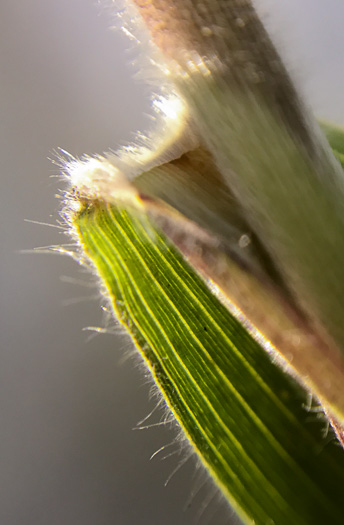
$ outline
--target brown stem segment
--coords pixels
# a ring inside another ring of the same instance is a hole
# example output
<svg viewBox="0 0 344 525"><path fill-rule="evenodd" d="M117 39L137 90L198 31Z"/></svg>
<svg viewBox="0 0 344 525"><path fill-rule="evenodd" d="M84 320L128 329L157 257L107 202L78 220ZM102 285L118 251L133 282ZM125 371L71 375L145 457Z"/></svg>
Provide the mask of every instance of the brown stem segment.
<svg viewBox="0 0 344 525"><path fill-rule="evenodd" d="M212 67L212 71L224 76L225 80L241 90L253 91L278 112L291 131L298 136L309 152L315 153L313 141L299 97L279 56L256 12L250 0L205 0L201 2L197 0L133 0L151 33L153 39L164 55L166 59L176 64L183 69L188 70L190 60L194 60L195 56L199 57Z"/></svg>
<svg viewBox="0 0 344 525"><path fill-rule="evenodd" d="M344 343L343 305L344 287L344 180L342 171L313 121L306 111L280 58L256 13L250 0L133 0L150 31L155 42L163 53L176 83L187 103L207 148L212 153L223 178L244 210L245 218L266 249L295 300L310 321L310 327L325 341L330 361L343 365ZM320 376L321 362L314 363L310 352L309 369L315 370L313 380L319 388L317 394L331 404L335 413L336 405L341 407L336 415L343 419L342 387L331 382L326 389ZM308 373L303 369L301 375Z"/></svg>

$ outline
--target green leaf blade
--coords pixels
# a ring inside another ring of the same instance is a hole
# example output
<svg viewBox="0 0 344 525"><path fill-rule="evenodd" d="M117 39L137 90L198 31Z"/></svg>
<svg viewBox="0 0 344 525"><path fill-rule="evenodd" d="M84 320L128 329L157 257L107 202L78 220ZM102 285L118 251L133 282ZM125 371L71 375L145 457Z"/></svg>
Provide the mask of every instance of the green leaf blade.
<svg viewBox="0 0 344 525"><path fill-rule="evenodd" d="M128 329L145 359L169 406L202 460L245 522L288 524L305 524L342 523L344 507L342 488L344 484L344 457L342 450L330 443L326 445L321 433L324 423L307 423L309 415L303 407L305 393L273 363L268 355L209 290L203 281L190 267L172 244L138 210L126 209L97 202L89 206L75 218L75 225L84 249L94 264L108 291L115 313Z"/></svg>

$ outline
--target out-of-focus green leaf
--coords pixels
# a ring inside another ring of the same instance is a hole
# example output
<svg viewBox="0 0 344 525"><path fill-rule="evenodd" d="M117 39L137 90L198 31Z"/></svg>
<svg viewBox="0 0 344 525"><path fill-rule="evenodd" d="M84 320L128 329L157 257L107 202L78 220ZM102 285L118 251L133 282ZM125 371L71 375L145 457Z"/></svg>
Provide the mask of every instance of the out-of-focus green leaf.
<svg viewBox="0 0 344 525"><path fill-rule="evenodd" d="M333 125L335 124L325 123L321 123L321 127L323 130L330 144L335 155L340 162L344 169L344 129L341 127Z"/></svg>
<svg viewBox="0 0 344 525"><path fill-rule="evenodd" d="M145 360L167 403L203 462L245 523L288 525L342 525L344 514L344 453L335 443L327 441L323 436L324 424L307 412L303 404L307 398L305 392L272 361L270 356L209 290L206 285L175 248L143 213L129 206L114 206L99 201L86 204L73 221L82 246L104 282L115 314L128 330Z"/></svg>

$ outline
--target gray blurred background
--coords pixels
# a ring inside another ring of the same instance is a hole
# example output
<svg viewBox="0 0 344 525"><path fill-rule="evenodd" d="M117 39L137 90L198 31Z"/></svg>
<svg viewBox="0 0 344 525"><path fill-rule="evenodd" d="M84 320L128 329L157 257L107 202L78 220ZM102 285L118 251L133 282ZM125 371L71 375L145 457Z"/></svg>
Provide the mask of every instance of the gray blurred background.
<svg viewBox="0 0 344 525"><path fill-rule="evenodd" d="M206 479L196 471L193 460L189 460L172 478L165 489L164 483L183 456L175 455L161 462L164 451L150 462L149 457L161 447L171 442L176 432L159 426L139 431L132 428L155 407L156 401L149 401L150 384L135 358L125 359L130 353L128 341L120 336L100 335L90 340L84 326L102 326L103 318L95 288L67 283L65 277L91 282L68 257L22 254L20 250L69 241L59 230L24 222L25 218L55 224L60 204L54 196L63 185L56 176L59 169L49 160L58 146L75 155L101 152L129 141L135 129L146 129L149 124L149 88L132 79L137 68L130 65L135 53L124 34L108 30L112 22L110 13L94 0L0 0L0 92L1 254L0 473L0 525L172 525L200 523L217 524L231 522L231 513L213 492L211 485L205 485L190 503L189 497ZM256 0L268 15L267 21L308 101L319 115L344 124L344 6L342 0ZM158 422L162 415L155 413L149 421Z"/></svg>

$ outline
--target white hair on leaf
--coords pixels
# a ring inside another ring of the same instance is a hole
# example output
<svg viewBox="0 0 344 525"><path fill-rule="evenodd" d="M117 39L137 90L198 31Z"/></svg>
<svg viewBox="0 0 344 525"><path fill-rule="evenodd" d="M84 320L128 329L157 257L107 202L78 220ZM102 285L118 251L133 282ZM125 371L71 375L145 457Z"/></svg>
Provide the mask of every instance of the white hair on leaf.
<svg viewBox="0 0 344 525"><path fill-rule="evenodd" d="M153 129L145 133L137 132L133 142L114 151L109 151L95 157L86 156L80 160L72 158L65 159L63 170L71 186L77 190L82 198L101 198L108 201L130 195L135 198L136 193L129 182L138 175L154 167L176 159L185 153L199 146L199 139L195 131L185 103L178 93L170 78L170 74L159 49L154 44L142 20L135 7L122 0L116 0L115 11L115 23L113 27L118 31L119 27L135 45L135 52L137 56L133 64L138 66L135 76L143 83L149 86L152 91L151 101ZM113 10L114 0L112 0L109 7Z"/></svg>
<svg viewBox="0 0 344 525"><path fill-rule="evenodd" d="M100 198L111 202L113 199L137 202L137 193L125 175L117 168L105 158L101 156L97 158L88 158L84 160L74 160L68 163L65 168L65 172L72 188L76 190L81 198L91 199L91 200Z"/></svg>

